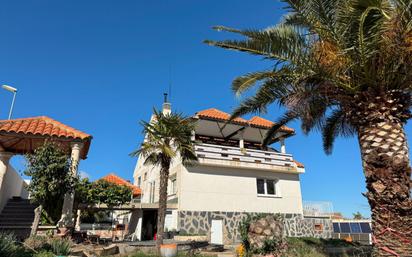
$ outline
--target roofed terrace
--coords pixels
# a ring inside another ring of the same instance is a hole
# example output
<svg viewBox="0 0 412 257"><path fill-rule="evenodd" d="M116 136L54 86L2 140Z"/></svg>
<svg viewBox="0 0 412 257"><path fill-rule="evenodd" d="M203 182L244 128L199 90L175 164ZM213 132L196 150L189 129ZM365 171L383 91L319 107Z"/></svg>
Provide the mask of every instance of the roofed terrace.
<svg viewBox="0 0 412 257"><path fill-rule="evenodd" d="M248 120L241 118L230 120L230 114L224 112L213 108L198 112L193 117L197 122L194 138L196 142L195 149L200 164L209 166L234 167L248 169L261 169L265 170L289 173L303 173L304 169L303 165L294 161L292 155L286 153L285 139L296 134L293 129L285 126L281 127L271 140L270 144L277 142L281 143L279 151L271 147L263 147L262 142L268 131L275 123L258 116L253 117Z"/></svg>
<svg viewBox="0 0 412 257"><path fill-rule="evenodd" d="M252 149L258 148L262 149L262 142L269 130L275 123L258 116L255 116L248 120L241 118L236 118L230 121L230 114L224 112L213 108L197 112L193 118L197 120L197 124L195 133L197 139L203 142L209 141L209 143L213 140L218 144L229 145L233 146L237 141L240 148L248 148L249 145ZM284 139L291 136L295 135L294 129L284 126L282 126L279 131L275 134L270 143L280 142L284 146Z"/></svg>

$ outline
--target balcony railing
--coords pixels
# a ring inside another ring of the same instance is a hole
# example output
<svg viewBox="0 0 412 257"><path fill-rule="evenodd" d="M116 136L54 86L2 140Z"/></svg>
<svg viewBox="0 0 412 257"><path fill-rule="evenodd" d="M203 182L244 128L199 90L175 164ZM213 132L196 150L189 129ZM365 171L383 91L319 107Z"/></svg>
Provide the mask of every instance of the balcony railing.
<svg viewBox="0 0 412 257"><path fill-rule="evenodd" d="M223 146L219 145L205 144L196 144L195 149L196 153L201 163L208 163L208 161L213 162L217 164L221 161L233 163L234 162L242 164L260 166L268 168L267 166L271 166L273 170L274 166L285 168L291 171L291 169L296 170L296 165L293 161L292 155L288 154L279 153L274 151L267 151L251 149L241 149L237 147Z"/></svg>
<svg viewBox="0 0 412 257"><path fill-rule="evenodd" d="M333 204L330 202L318 202L304 201L303 204L303 210L304 216L313 217L331 217L333 214Z"/></svg>

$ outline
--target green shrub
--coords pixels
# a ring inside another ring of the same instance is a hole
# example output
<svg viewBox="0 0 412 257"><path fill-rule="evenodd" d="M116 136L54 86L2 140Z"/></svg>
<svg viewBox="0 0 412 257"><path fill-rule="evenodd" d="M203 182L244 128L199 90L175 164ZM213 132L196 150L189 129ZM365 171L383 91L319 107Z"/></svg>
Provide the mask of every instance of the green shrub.
<svg viewBox="0 0 412 257"><path fill-rule="evenodd" d="M30 249L36 251L46 250L50 250L51 248L49 242L49 238L45 236L34 235L36 236L31 236L25 240L24 245Z"/></svg>
<svg viewBox="0 0 412 257"><path fill-rule="evenodd" d="M287 257L327 257L327 255L323 252L322 245L320 240L315 238L289 238L287 239L288 243L288 250L286 256Z"/></svg>
<svg viewBox="0 0 412 257"><path fill-rule="evenodd" d="M18 244L13 234L5 233L1 233L0 231L0 256L3 257L3 256L8 257L30 257L32 256L30 252L28 251L22 246Z"/></svg>
<svg viewBox="0 0 412 257"><path fill-rule="evenodd" d="M55 238L51 240L50 241L51 251L55 254L65 256L70 254L70 250L73 244L71 240L69 239L65 239Z"/></svg>

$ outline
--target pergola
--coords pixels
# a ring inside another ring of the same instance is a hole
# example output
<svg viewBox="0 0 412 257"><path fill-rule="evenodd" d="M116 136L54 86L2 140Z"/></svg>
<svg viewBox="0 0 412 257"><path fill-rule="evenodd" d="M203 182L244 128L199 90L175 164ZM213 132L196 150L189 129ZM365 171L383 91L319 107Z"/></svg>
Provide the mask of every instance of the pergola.
<svg viewBox="0 0 412 257"><path fill-rule="evenodd" d="M71 156L71 164L70 171L75 177L80 159L86 159L92 138L92 136L68 126L46 116L35 117L6 120L0 120L0 189L4 186L14 186L12 185L3 185L3 179L6 173L10 158L14 155L23 154L28 154L33 153L36 148L44 144L45 141L55 142L62 150ZM62 216L59 222L59 227L71 227L73 224L72 218L73 202L74 197L73 193L67 193L64 200Z"/></svg>
<svg viewBox="0 0 412 257"><path fill-rule="evenodd" d="M251 142L259 145L265 137L268 131L275 123L258 116L255 116L248 120L240 117L230 120L230 114L227 113L214 108L209 109L197 112L193 117L197 121L196 134L218 138L225 141L233 140L239 142L239 147L243 149L245 142ZM295 135L294 129L284 126L282 126L273 137L269 144L280 142L281 146L281 152L286 152L284 140L289 137Z"/></svg>

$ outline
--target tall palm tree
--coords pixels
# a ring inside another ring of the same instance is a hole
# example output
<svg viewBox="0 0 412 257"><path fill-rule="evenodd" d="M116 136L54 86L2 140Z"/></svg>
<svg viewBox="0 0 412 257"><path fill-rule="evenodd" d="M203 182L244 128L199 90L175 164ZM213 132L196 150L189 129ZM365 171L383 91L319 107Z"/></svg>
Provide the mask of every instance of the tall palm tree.
<svg viewBox="0 0 412 257"><path fill-rule="evenodd" d="M285 107L285 113L267 135L264 143L270 143L273 135L279 127L293 120L300 120L302 129L306 134L315 128L321 130L325 152L330 153L336 136L357 136L361 152L364 173L368 192L365 194L371 207L373 224L373 236L376 256L410 256L412 252L412 224L411 171L407 141L404 129L404 125L411 116L412 66L412 1L408 0L283 0L289 11L276 26L261 30L249 29L241 30L219 26L214 29L239 34L244 39L216 41L206 40L207 44L260 56L275 63L271 69L248 73L233 80L232 89L238 96L253 89L254 94L250 97L246 97L234 111L232 118L251 112L266 112L269 105L275 103Z"/></svg>
<svg viewBox="0 0 412 257"><path fill-rule="evenodd" d="M192 139L191 140L192 132L195 128L195 124L192 119L185 117L181 114L173 113L164 113L154 110L154 119L150 122L142 121L143 131L146 137L140 149L131 154L135 156L140 156L145 159L144 164L149 165L160 166L159 201L157 228L157 235L156 246L159 251L160 246L163 242L165 218L167 205L167 191L170 167L173 161L181 162L184 165L189 165L197 160Z"/></svg>

